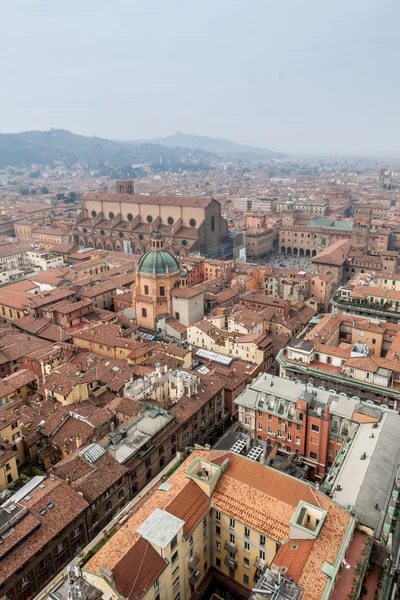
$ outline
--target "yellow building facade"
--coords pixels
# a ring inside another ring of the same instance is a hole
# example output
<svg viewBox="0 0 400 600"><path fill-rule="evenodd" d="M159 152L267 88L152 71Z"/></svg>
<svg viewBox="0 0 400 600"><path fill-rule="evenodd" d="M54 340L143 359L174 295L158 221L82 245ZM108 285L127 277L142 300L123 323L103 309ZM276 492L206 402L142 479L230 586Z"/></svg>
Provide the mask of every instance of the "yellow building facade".
<svg viewBox="0 0 400 600"><path fill-rule="evenodd" d="M353 533L355 521L350 514L308 483L298 480L244 457L232 453L195 451L185 462L135 513L118 532L85 566L83 572L85 579L101 589L111 598L127 597L127 592L143 600L189 600L198 590L210 568L214 568L220 575L223 588L240 590L243 597L249 595L260 575L267 568L286 570L287 548L294 553L306 545L307 551L303 558L304 565L296 576L296 582L303 591L305 597L328 598ZM316 596L315 589L322 591Z"/></svg>

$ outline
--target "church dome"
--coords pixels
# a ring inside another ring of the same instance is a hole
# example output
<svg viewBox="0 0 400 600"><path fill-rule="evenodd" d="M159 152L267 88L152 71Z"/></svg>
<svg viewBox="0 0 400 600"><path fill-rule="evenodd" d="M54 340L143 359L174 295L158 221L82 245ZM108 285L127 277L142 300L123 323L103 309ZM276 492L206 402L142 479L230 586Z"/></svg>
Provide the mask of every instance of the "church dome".
<svg viewBox="0 0 400 600"><path fill-rule="evenodd" d="M166 250L150 250L144 254L140 260L138 266L138 272L150 274L161 274L176 273L181 269L178 261L175 256Z"/></svg>
<svg viewBox="0 0 400 600"><path fill-rule="evenodd" d="M186 271L187 270L182 270L180 273L180 277L181 279L189 277L188 276L188 275Z"/></svg>
<svg viewBox="0 0 400 600"><path fill-rule="evenodd" d="M156 227L151 236L152 249L145 253L140 260L138 266L138 272L150 274L159 274L161 275L180 272L180 266L179 262L172 253L164 249L164 238Z"/></svg>

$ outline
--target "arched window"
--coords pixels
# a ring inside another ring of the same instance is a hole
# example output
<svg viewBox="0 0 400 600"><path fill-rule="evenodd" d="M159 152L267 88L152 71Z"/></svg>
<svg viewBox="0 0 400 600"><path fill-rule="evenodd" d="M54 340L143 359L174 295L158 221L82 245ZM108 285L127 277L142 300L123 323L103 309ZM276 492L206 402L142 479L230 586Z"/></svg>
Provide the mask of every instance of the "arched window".
<svg viewBox="0 0 400 600"><path fill-rule="evenodd" d="M123 193L124 189L123 190L123 185L120 185L120 191L119 189L120 193Z"/></svg>
<svg viewBox="0 0 400 600"><path fill-rule="evenodd" d="M214 231L215 229L215 219L213 215L211 218L211 231Z"/></svg>
<svg viewBox="0 0 400 600"><path fill-rule="evenodd" d="M128 186L128 193L132 193L132 186L130 183Z"/></svg>

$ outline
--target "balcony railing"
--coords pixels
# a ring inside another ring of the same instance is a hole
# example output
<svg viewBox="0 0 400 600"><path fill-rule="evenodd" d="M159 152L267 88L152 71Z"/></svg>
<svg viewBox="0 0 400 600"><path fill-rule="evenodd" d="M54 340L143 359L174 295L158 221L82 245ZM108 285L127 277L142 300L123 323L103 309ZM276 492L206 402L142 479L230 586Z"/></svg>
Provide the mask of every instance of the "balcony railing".
<svg viewBox="0 0 400 600"><path fill-rule="evenodd" d="M223 563L231 569L236 569L237 565L237 560L227 555Z"/></svg>
<svg viewBox="0 0 400 600"><path fill-rule="evenodd" d="M256 557L254 561L254 566L258 569L263 569L265 566L265 562L257 557Z"/></svg>
<svg viewBox="0 0 400 600"><path fill-rule="evenodd" d="M195 554L190 558L189 563L189 568L192 570L196 569L196 567L200 561L200 558L198 554Z"/></svg>
<svg viewBox="0 0 400 600"><path fill-rule="evenodd" d="M235 554L237 551L237 547L235 543L233 543L226 541L224 545L224 549L233 554Z"/></svg>
<svg viewBox="0 0 400 600"><path fill-rule="evenodd" d="M190 584L194 586L196 584L200 577L200 571L198 570L196 570L190 575L189 580Z"/></svg>

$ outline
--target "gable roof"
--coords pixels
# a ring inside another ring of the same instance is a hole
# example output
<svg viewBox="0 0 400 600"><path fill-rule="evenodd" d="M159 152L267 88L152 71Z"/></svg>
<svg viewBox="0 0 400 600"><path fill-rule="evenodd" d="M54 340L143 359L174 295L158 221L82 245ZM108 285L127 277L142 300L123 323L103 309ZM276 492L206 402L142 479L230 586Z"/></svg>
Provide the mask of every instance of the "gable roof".
<svg viewBox="0 0 400 600"><path fill-rule="evenodd" d="M193 531L198 524L207 513L210 507L209 499L206 495L193 480L189 480L188 482L182 490L166 508L169 513L186 522L183 529L185 536L190 536Z"/></svg>
<svg viewBox="0 0 400 600"><path fill-rule="evenodd" d="M116 565L112 571L115 584L119 594L128 600L140 600L151 587L165 569L167 565L166 561L157 552L148 541L141 537L121 559Z"/></svg>
<svg viewBox="0 0 400 600"><path fill-rule="evenodd" d="M342 265L346 261L350 251L350 241L346 240L340 239L320 252L310 260L313 263L321 263L334 266L338 266Z"/></svg>
<svg viewBox="0 0 400 600"><path fill-rule="evenodd" d="M196 208L206 208L214 199L211 197L196 197L174 196L156 196L135 194L107 193L90 193L85 196L84 201L101 201L134 204L173 206L186 206Z"/></svg>

